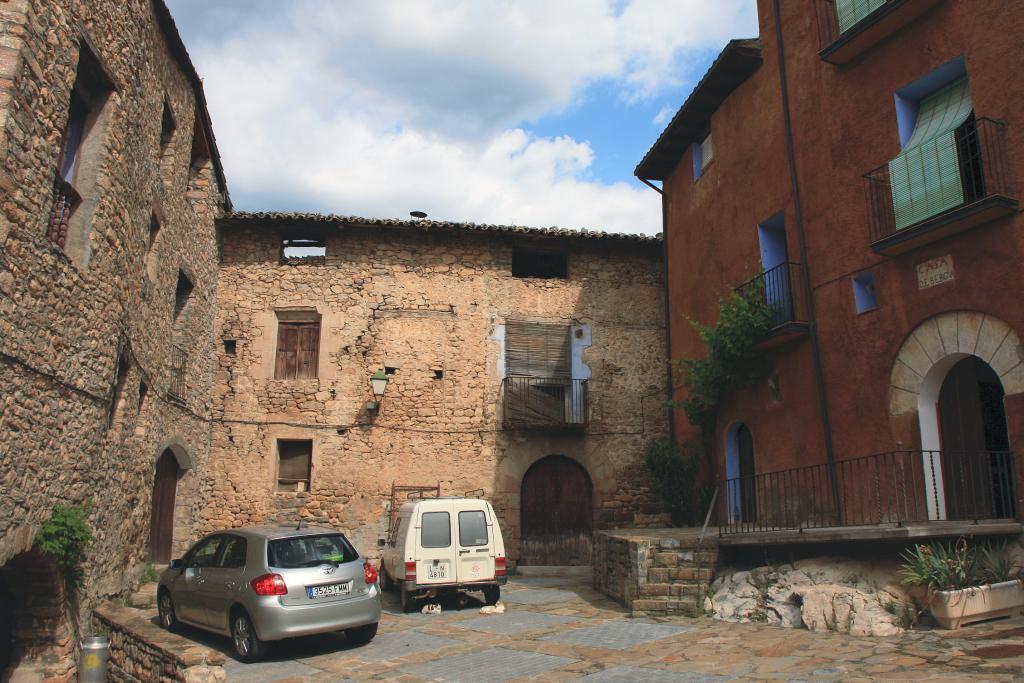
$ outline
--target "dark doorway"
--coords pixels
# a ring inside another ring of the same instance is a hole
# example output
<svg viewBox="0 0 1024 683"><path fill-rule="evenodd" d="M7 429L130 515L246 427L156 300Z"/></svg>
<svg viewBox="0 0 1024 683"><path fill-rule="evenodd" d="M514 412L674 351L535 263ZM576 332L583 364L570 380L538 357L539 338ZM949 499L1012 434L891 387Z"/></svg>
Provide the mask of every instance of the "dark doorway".
<svg viewBox="0 0 1024 683"><path fill-rule="evenodd" d="M740 424L737 429L736 435L740 483L740 522L754 522L757 518L756 486L754 456L754 449L752 435L749 429L745 424Z"/></svg>
<svg viewBox="0 0 1024 683"><path fill-rule="evenodd" d="M953 519L999 518L1012 516L1012 480L1009 469L1009 444L1006 415L1003 403L1004 391L997 375L988 364L974 355L960 361L950 369L941 387L937 409L940 431L943 477L947 517Z"/></svg>
<svg viewBox="0 0 1024 683"><path fill-rule="evenodd" d="M153 488L151 519L150 558L156 564L167 564L171 558L173 535L173 523L177 483L179 476L179 468L177 459L171 450L167 448L157 461Z"/></svg>
<svg viewBox="0 0 1024 683"><path fill-rule="evenodd" d="M523 565L586 565L591 563L592 490L591 480L584 468L572 459L562 456L549 456L535 463L524 475L521 490L521 534L519 563Z"/></svg>

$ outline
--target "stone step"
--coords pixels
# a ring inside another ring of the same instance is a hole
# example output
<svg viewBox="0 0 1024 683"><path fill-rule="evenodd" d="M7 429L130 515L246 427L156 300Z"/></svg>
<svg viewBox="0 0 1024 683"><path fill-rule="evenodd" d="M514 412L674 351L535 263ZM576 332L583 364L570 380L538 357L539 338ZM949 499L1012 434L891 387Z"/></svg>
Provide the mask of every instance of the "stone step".
<svg viewBox="0 0 1024 683"><path fill-rule="evenodd" d="M699 614L696 598L672 598L670 599L638 599L633 601L631 607L633 616L680 614L690 616L695 616Z"/></svg>
<svg viewBox="0 0 1024 683"><path fill-rule="evenodd" d="M711 550L706 549L698 551L668 551L660 550L654 553L651 562L654 567L672 567L688 565L695 565L712 566L717 563L718 555L717 550Z"/></svg>
<svg viewBox="0 0 1024 683"><path fill-rule="evenodd" d="M698 569L694 567L678 567L674 568L653 568L647 570L647 582L655 584L664 583L670 583L678 581L710 581L713 576L713 568L709 567Z"/></svg>
<svg viewBox="0 0 1024 683"><path fill-rule="evenodd" d="M652 583L644 584L639 587L639 594L641 599L648 598L656 598L675 599L685 597L691 597L695 599L699 596L703 595L705 585L697 582L687 583L673 582L675 583Z"/></svg>
<svg viewBox="0 0 1024 683"><path fill-rule="evenodd" d="M135 593L130 595L127 601L127 606L139 609L150 609L156 607L157 587L157 583L152 583L141 586Z"/></svg>

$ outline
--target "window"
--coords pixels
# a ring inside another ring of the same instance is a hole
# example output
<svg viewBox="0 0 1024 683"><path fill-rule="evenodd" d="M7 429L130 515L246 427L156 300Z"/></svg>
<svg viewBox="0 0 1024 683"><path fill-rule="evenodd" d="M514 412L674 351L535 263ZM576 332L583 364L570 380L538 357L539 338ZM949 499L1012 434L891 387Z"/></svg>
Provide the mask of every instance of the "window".
<svg viewBox="0 0 1024 683"><path fill-rule="evenodd" d="M459 524L459 539L460 545L466 547L487 545L488 541L488 533L485 515L483 511L463 511L458 514Z"/></svg>
<svg viewBox="0 0 1024 683"><path fill-rule="evenodd" d="M451 546L451 532L450 517L448 512L426 512L421 515L421 546L425 548L445 548Z"/></svg>
<svg viewBox="0 0 1024 683"><path fill-rule="evenodd" d="M247 541L244 538L237 536L231 535L226 537L217 566L221 568L243 568L246 564Z"/></svg>
<svg viewBox="0 0 1024 683"><path fill-rule="evenodd" d="M693 143L692 149L694 181L698 180L702 175L704 171L713 159L713 153L712 136L710 132L698 143Z"/></svg>
<svg viewBox="0 0 1024 683"><path fill-rule="evenodd" d="M190 302L192 293L194 288L192 281L184 272L179 270L178 279L175 294L175 303L173 313L173 320L176 324L185 322L187 317L186 313Z"/></svg>
<svg viewBox="0 0 1024 683"><path fill-rule="evenodd" d="M282 251L281 253L282 261L293 261L299 259L308 259L318 257L324 257L327 253L324 239L310 238L287 238L282 241Z"/></svg>
<svg viewBox="0 0 1024 683"><path fill-rule="evenodd" d="M155 211L151 215L146 249L145 264L147 275L152 282L156 282L158 275L158 262L156 246L161 227L159 219Z"/></svg>
<svg viewBox="0 0 1024 683"><path fill-rule="evenodd" d="M520 278L538 278L551 279L568 277L567 254L563 252L548 252L519 249L514 249L512 257L512 276Z"/></svg>
<svg viewBox="0 0 1024 683"><path fill-rule="evenodd" d="M205 114L198 106L195 113L194 122L190 164L190 179L194 179L205 169L210 166L211 158L210 146L203 126L203 122Z"/></svg>
<svg viewBox="0 0 1024 683"><path fill-rule="evenodd" d="M565 324L538 323L515 321L508 321L506 325L506 374L510 376L551 377L571 377L570 326Z"/></svg>
<svg viewBox="0 0 1024 683"><path fill-rule="evenodd" d="M83 39L79 45L79 57L75 81L69 98L68 117L64 130L55 183L53 206L48 224L48 236L81 268L88 264L91 250L89 240L90 227L89 210L82 210L85 204L90 203L95 191L95 179L102 147L103 130L105 126L104 108L113 87L98 58Z"/></svg>
<svg viewBox="0 0 1024 683"><path fill-rule="evenodd" d="M310 490L311 478L312 440L299 440L295 441L279 440L277 444L278 448L278 461L277 492L301 492Z"/></svg>
<svg viewBox="0 0 1024 683"><path fill-rule="evenodd" d="M176 128L176 124L174 116L169 103L166 99L164 100L161 127L161 134L160 141L161 153L165 153L173 138Z"/></svg>
<svg viewBox="0 0 1024 683"><path fill-rule="evenodd" d="M844 33L879 8L886 4L887 0L836 0L836 9L840 33Z"/></svg>
<svg viewBox="0 0 1024 683"><path fill-rule="evenodd" d="M852 278L852 284L856 310L858 314L873 310L877 308L877 300L874 274L870 272L864 272Z"/></svg>
<svg viewBox="0 0 1024 683"><path fill-rule="evenodd" d="M115 380L112 391L112 398L108 413L107 429L110 429L123 412L123 394L129 370L129 362L126 354L123 352L118 356Z"/></svg>
<svg viewBox="0 0 1024 683"><path fill-rule="evenodd" d="M286 569L317 566L321 564L332 564L336 565L357 560L360 556L342 534L322 534L324 535L306 536L273 540L268 543L267 560L269 566L280 569Z"/></svg>
<svg viewBox="0 0 1024 683"><path fill-rule="evenodd" d="M274 379L313 379L317 377L320 328L320 316L314 311L278 311L278 335Z"/></svg>
<svg viewBox="0 0 1024 683"><path fill-rule="evenodd" d="M199 542L190 552L185 562L186 567L208 568L214 566L217 558L218 551L224 538L223 536L214 536Z"/></svg>

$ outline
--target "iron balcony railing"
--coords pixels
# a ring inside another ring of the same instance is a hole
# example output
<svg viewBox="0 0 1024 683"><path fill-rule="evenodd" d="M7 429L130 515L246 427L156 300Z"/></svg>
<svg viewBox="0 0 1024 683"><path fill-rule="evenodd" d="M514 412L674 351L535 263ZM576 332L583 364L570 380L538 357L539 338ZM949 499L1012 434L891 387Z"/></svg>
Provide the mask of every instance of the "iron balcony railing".
<svg viewBox="0 0 1024 683"><path fill-rule="evenodd" d="M772 329L777 328L788 323L807 322L803 293L803 270L799 263L786 262L765 271L737 287L735 291L745 296L761 300L772 309Z"/></svg>
<svg viewBox="0 0 1024 683"><path fill-rule="evenodd" d="M503 379L504 423L511 427L538 428L581 428L586 426L589 418L588 387L587 380L554 377L510 376Z"/></svg>
<svg viewBox="0 0 1024 683"><path fill-rule="evenodd" d="M186 381L187 355L184 349L173 344L171 348L170 365L170 381L168 391L168 395L170 399L180 402L184 402L186 394Z"/></svg>
<svg viewBox="0 0 1024 683"><path fill-rule="evenodd" d="M942 136L923 144L915 154L898 157L864 176L869 199L870 242L875 243L914 225L905 225L908 216L920 216L919 222L953 209L996 195L1012 197L1012 181L1006 150L1006 124L989 119L971 119L955 131L955 149L951 149ZM935 207L935 212L929 216L929 207ZM953 174L953 178L944 178L942 174Z"/></svg>
<svg viewBox="0 0 1024 683"><path fill-rule="evenodd" d="M1016 514L1014 455L1007 451L896 451L836 462L834 481L828 465L823 464L724 480L718 510L721 535L850 526L895 525L936 521L972 521L1015 518Z"/></svg>

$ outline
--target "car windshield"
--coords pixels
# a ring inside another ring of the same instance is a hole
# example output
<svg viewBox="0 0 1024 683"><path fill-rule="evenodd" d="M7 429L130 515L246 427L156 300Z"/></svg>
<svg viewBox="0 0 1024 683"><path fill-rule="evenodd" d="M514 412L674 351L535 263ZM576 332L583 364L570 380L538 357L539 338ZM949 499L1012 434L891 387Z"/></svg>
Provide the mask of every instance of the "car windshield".
<svg viewBox="0 0 1024 683"><path fill-rule="evenodd" d="M305 536L272 540L268 545L268 566L283 569L317 566L323 564L337 565L357 560L359 555L342 534L327 534L315 536Z"/></svg>

